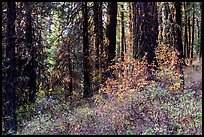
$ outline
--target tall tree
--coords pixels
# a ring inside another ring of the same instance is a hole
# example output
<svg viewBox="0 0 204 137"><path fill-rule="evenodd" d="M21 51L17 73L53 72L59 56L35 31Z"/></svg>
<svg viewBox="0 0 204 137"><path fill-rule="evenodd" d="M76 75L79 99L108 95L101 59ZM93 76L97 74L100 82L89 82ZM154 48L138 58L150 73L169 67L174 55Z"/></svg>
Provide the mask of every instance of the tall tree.
<svg viewBox="0 0 204 137"><path fill-rule="evenodd" d="M133 51L130 49L134 48L132 47L133 43L133 37L131 36L133 36L132 32L133 34L132 21L132 9L131 2L129 2L129 53L127 54L132 55L130 53Z"/></svg>
<svg viewBox="0 0 204 137"><path fill-rule="evenodd" d="M147 61L149 65L153 63L158 67L158 62L157 64L156 56L154 51L156 46L157 46L158 28L158 24L157 11L156 3L152 2L137 2L136 5L137 9L141 9L139 10L137 10L136 17L136 21L137 27L136 25L137 32L137 36L136 34L138 46L139 45L141 47L138 52L140 53L139 56L141 59L145 54L146 51L147 55Z"/></svg>
<svg viewBox="0 0 204 137"><path fill-rule="evenodd" d="M184 30L184 57L185 59L188 55L188 35L187 28L188 30L187 23L187 17L186 6L186 2L184 2L184 12L185 10L184 15L185 13L184 18L184 23L185 21Z"/></svg>
<svg viewBox="0 0 204 137"><path fill-rule="evenodd" d="M179 66L179 71L181 75L180 77L182 81L181 86L182 90L184 87L184 75L182 65L184 63L183 59L183 55L182 40L181 28L182 16L182 3L180 2L175 2L174 5L175 5L176 13L176 23L179 25L176 27L176 31L175 34L176 32L175 48L176 48L178 52L176 59L175 57L176 61L174 61L180 64L178 64Z"/></svg>
<svg viewBox="0 0 204 137"><path fill-rule="evenodd" d="M120 22L121 20L120 27L120 45L121 49L120 47L121 51L121 58L123 62L124 60L124 50L125 42L125 38L124 34L125 36L124 31L124 11L123 13L124 7L122 3L121 8L122 10L121 14L121 18Z"/></svg>
<svg viewBox="0 0 204 137"><path fill-rule="evenodd" d="M95 35L94 39L94 43L96 51L96 57L95 62L96 70L99 70L99 25L98 20L99 18L98 17L99 3L98 2L94 2L93 10L94 12L94 35Z"/></svg>
<svg viewBox="0 0 204 137"><path fill-rule="evenodd" d="M113 58L114 60L116 53L115 54L116 47L116 32L117 16L117 2L108 2L107 17L106 35L106 39L107 51L108 49L107 54L108 58L107 60L107 64L110 65L114 64Z"/></svg>
<svg viewBox="0 0 204 137"><path fill-rule="evenodd" d="M191 26L190 19L192 17L189 16L188 15L187 20L188 26L187 24L188 28L188 45L187 49L188 53L187 56L189 59L191 54L190 54L191 40L191 29L190 24ZM190 2L187 2L187 8L190 8Z"/></svg>
<svg viewBox="0 0 204 137"><path fill-rule="evenodd" d="M113 69L109 69L108 71L108 66L114 65L115 63L115 59L114 61L116 54L116 34L117 16L117 2L108 2L107 13L106 33L106 37L105 41L106 45L105 50L105 62L103 63L106 63L104 67L105 68L103 73L102 76L102 83L106 81L105 80L107 77L114 78L114 77L113 73L112 75Z"/></svg>
<svg viewBox="0 0 204 137"><path fill-rule="evenodd" d="M5 124L5 132L8 134L12 133L16 133L17 129L17 125L16 112L15 114L16 108L16 94L14 81L15 77L15 46L16 36L15 29L16 11L16 6L15 2L7 2L7 21L6 36L7 42L6 53L6 57L8 60L7 69L6 88L5 103L6 101L5 110L5 117L6 115Z"/></svg>
<svg viewBox="0 0 204 137"><path fill-rule="evenodd" d="M175 27L176 34L175 38L176 37L175 43L176 49L180 52L179 57L180 59L183 58L183 53L182 38L181 30L182 16L182 3L180 2L175 2L176 16L176 22L178 25L178 27Z"/></svg>
<svg viewBox="0 0 204 137"><path fill-rule="evenodd" d="M103 27L102 12L102 4L104 3L100 2L99 1L97 13L98 15L98 29L99 41L99 45L100 51L99 49L100 53L100 57L101 59L101 54L102 56L104 50L103 47Z"/></svg>
<svg viewBox="0 0 204 137"><path fill-rule="evenodd" d="M101 76L101 68L105 67L102 65L103 60L102 56L103 57L104 48L102 47L104 46L103 43L103 23L102 16L103 18L102 13L102 9L103 3L101 2L99 2L98 7L97 13L98 15L98 33L99 37L98 35L99 39L99 53L100 57L99 55L100 61L99 72L100 78Z"/></svg>
<svg viewBox="0 0 204 137"><path fill-rule="evenodd" d="M88 17L87 2L82 2L82 7L83 23L83 61L84 71L83 69L84 78L83 83L84 81L84 93L83 97L86 97L84 98L91 96L90 83L90 73L89 56L89 49L88 32Z"/></svg>
<svg viewBox="0 0 204 137"><path fill-rule="evenodd" d="M192 5L193 11L192 24L192 37L191 35L192 39L191 50L191 57L193 60L193 54L194 40L194 31L195 17L195 4L193 1ZM191 63L192 65L192 61L191 59Z"/></svg>
<svg viewBox="0 0 204 137"><path fill-rule="evenodd" d="M35 102L36 86L36 82L35 65L36 67L34 56L34 51L35 53L34 49L33 40L32 25L31 10L32 12L30 5L30 3L29 2L25 2L24 4L26 11L26 37L25 35L26 39L26 43L28 50L28 54L30 55L30 59L28 63L25 68L25 75L29 77L28 85L29 87L29 101L30 103L34 103Z"/></svg>
<svg viewBox="0 0 204 137"><path fill-rule="evenodd" d="M131 9L131 16L132 14L131 18L131 22L132 30L131 28L132 34L131 33L132 38L132 42L133 54L133 58L135 58L137 53L136 54L137 50L137 47L139 47L135 44L137 44L136 41L137 40L136 37L136 26L135 28L136 24L136 18L135 9L135 5L136 3L135 2L131 2L131 7L130 5Z"/></svg>
<svg viewBox="0 0 204 137"><path fill-rule="evenodd" d="M200 40L201 38L200 42L201 40L200 45L200 56L199 56L201 59L202 55L202 46L204 37L202 36L204 36L203 33L203 27L204 27L202 19L203 19L203 3L202 1L200 5L201 13L201 33Z"/></svg>

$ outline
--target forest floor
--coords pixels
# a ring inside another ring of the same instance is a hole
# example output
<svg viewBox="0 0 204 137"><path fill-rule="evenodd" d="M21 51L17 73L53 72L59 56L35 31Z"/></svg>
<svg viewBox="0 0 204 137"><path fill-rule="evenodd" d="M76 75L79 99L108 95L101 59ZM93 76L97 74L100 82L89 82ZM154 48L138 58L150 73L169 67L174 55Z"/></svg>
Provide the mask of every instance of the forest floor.
<svg viewBox="0 0 204 137"><path fill-rule="evenodd" d="M185 84L185 88L188 88L196 90L201 97L202 97L202 66L201 62L203 61L194 60L192 64L184 69L184 74Z"/></svg>
<svg viewBox="0 0 204 137"><path fill-rule="evenodd" d="M40 135L44 134L79 135L123 135L121 134L130 135L153 135L174 134L178 135L183 134L202 134L202 64L199 62L193 62L193 64L184 68L185 90L181 92L170 92L161 86L157 81L145 86L142 90L132 89L125 89L125 92L113 94L106 94L100 93L95 95L91 98L77 102L61 102L58 100L50 98L42 98L38 103L33 106L36 113L32 116L31 120L23 122L23 129L17 133L20 134L35 134ZM113 84L109 90L115 91L123 87L121 85L114 86Z"/></svg>

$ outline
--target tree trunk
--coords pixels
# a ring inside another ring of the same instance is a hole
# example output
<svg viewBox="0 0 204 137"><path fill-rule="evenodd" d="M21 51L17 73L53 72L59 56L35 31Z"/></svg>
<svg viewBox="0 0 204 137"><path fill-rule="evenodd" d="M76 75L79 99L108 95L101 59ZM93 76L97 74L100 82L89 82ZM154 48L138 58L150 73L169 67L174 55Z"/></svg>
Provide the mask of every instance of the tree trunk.
<svg viewBox="0 0 204 137"><path fill-rule="evenodd" d="M175 42L176 41L175 45L177 50L178 50L180 54L179 55L179 59L182 59L183 57L183 52L182 39L181 28L182 16L182 12L181 7L182 9L182 3L180 2L175 2L176 14L176 22L178 25L178 27L176 27L176 31L177 35L176 38Z"/></svg>
<svg viewBox="0 0 204 137"><path fill-rule="evenodd" d="M98 27L99 29L98 16L98 9L99 7L98 2L94 2L93 10L94 12L94 35L95 35L94 39L94 43L96 51L96 58L95 63L96 71L100 70L99 69L99 34Z"/></svg>
<svg viewBox="0 0 204 137"><path fill-rule="evenodd" d="M203 17L203 10L204 6L203 8L203 3L202 1L200 5L201 11L201 34L200 39L201 37L200 44L200 56L198 57L202 58L202 46L204 38L203 35L203 26L204 28L203 23L203 19L202 21Z"/></svg>
<svg viewBox="0 0 204 137"><path fill-rule="evenodd" d="M84 73L83 71L84 75L84 91L83 96L84 98L89 97L90 97L92 93L91 94L90 85L90 73L89 56L89 50L88 33L88 17L87 2L82 2L82 7L83 23L83 57L84 55L83 59Z"/></svg>
<svg viewBox="0 0 204 137"><path fill-rule="evenodd" d="M133 54L133 58L137 59L136 58L137 52L138 47L137 49L138 45L137 47L136 43L137 45L136 40L136 20L135 7L136 3L134 2L132 2L131 5L131 10L132 20L131 18L132 26L131 24L132 28L132 42Z"/></svg>
<svg viewBox="0 0 204 137"><path fill-rule="evenodd" d="M184 58L187 58L188 56L188 37L187 28L188 30L187 23L187 18L186 11L185 11L185 15L184 20L185 24L184 28L185 26L184 35L185 35L184 38ZM184 2L184 10L187 10L186 9L186 2Z"/></svg>
<svg viewBox="0 0 204 137"><path fill-rule="evenodd" d="M121 18L120 29L120 45L121 49L120 47L121 51L121 58L123 62L124 60L124 49L125 43L124 45L125 41L123 40L125 40L124 35L124 13L122 10L121 14ZM123 8L125 7L122 5L121 4L121 9L124 10Z"/></svg>
<svg viewBox="0 0 204 137"><path fill-rule="evenodd" d="M69 89L69 93L68 96L71 96L73 93L73 88L72 83L73 85L73 81L72 78L73 80L72 70L72 66L71 55L70 57L71 53L70 44L68 43L67 47L68 45L68 63L69 77L69 81L68 85Z"/></svg>
<svg viewBox="0 0 204 137"><path fill-rule="evenodd" d="M7 42L6 53L6 57L9 61L8 62L6 82L6 88L5 103L6 101L5 110L5 117L6 115L5 124L5 131L7 134L16 133L17 129L17 125L16 112L15 114L16 108L16 94L14 81L15 75L15 42L16 38L15 29L16 11L16 7L15 2L7 2L7 30L6 28L7 32L6 36Z"/></svg>
<svg viewBox="0 0 204 137"><path fill-rule="evenodd" d="M192 4L193 11L192 24L192 39L191 52L191 65L192 63L193 58L193 54L194 40L194 30L195 18L195 14L194 9L195 11L194 7L195 9L194 4L194 2L192 3L193 5Z"/></svg>
<svg viewBox="0 0 204 137"><path fill-rule="evenodd" d="M147 63L147 68L150 80L151 79L153 78L151 74L150 67L151 69L153 64L154 65L157 67L158 67L158 63L156 59L155 50L156 45L157 47L158 29L158 20L156 3L154 2L137 2L136 5L137 12L136 13L136 18L137 38L138 44L140 48L138 52L140 53L139 56L141 58L145 55L144 53L146 52ZM137 9L140 8L140 10ZM155 66L154 68L156 69Z"/></svg>
<svg viewBox="0 0 204 137"><path fill-rule="evenodd" d="M198 58L199 55L199 50L200 36L200 30L199 32L200 29L199 24L199 20L197 16L196 20L197 34L198 43L197 52L196 51L197 55Z"/></svg>
<svg viewBox="0 0 204 137"><path fill-rule="evenodd" d="M176 23L177 23L179 27L176 28L176 37L177 35L175 42L176 40L175 46L177 47L174 47L178 50L179 54L177 54L177 59L176 57L179 66L179 71L181 75L180 78L182 81L181 85L181 89L184 89L184 75L182 65L182 63L184 63L183 59L182 44L181 26L182 18L182 12L181 8L182 10L181 2L175 2L176 14Z"/></svg>
<svg viewBox="0 0 204 137"><path fill-rule="evenodd" d="M158 11L158 27L159 31L158 38L158 42L161 44L163 44L163 34L162 36L163 28L163 24L162 11L161 4L163 3L159 2L158 3L158 8L159 6Z"/></svg>
<svg viewBox="0 0 204 137"><path fill-rule="evenodd" d="M108 52L107 53L108 57L107 61L108 65L113 65L115 62L112 60L115 58L116 52L115 54L116 46L116 32L117 16L117 2L108 2L107 16L106 37L106 43L108 47L107 48Z"/></svg>
<svg viewBox="0 0 204 137"><path fill-rule="evenodd" d="M105 52L106 58L105 70L103 74L102 84L104 81L105 83L105 79L109 77L110 78L115 78L115 77L112 72L113 72L113 69L108 70L108 66L114 65L115 64L115 60L116 50L116 32L117 16L117 2L108 2L107 17L106 34L106 47L107 45Z"/></svg>
<svg viewBox="0 0 204 137"><path fill-rule="evenodd" d="M189 59L191 54L190 54L191 40L191 29L190 24L191 26L190 21L190 17L186 18L189 20L187 20L188 24L188 49L187 47L188 51L188 57ZM188 1L187 3L187 8L191 7L190 6L190 4Z"/></svg>
<svg viewBox="0 0 204 137"><path fill-rule="evenodd" d="M27 47L29 51L29 53L31 56L31 58L29 62L25 68L25 75L29 77L28 85L29 87L29 103L33 103L35 102L36 86L36 77L34 68L35 68L34 52L34 48L32 42L33 42L32 37L33 33L32 35L32 24L31 11L30 4L27 2L25 2L24 5L25 5L26 13L26 37Z"/></svg>
<svg viewBox="0 0 204 137"><path fill-rule="evenodd" d="M102 57L104 48L103 50L103 28L102 13L102 2L99 2L98 7L97 13L98 15L98 28L99 42L100 60ZM100 65L99 68L104 67Z"/></svg>
<svg viewBox="0 0 204 137"><path fill-rule="evenodd" d="M132 48L133 42L132 43L133 40L133 36L132 23L132 9L131 2L129 2L129 43L128 54L130 58L132 53L132 49L133 47Z"/></svg>

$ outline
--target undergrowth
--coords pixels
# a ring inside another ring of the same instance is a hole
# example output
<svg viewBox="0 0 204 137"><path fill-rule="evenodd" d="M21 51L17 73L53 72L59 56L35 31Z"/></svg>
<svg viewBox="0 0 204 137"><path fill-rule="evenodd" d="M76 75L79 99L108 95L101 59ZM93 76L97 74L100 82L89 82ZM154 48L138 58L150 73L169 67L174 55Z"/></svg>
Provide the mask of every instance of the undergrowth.
<svg viewBox="0 0 204 137"><path fill-rule="evenodd" d="M117 63L110 69L114 69L113 73L117 79L108 78L99 90L99 93L88 99L80 99L81 105L76 105L78 101L63 101L57 98L49 97L43 97L39 94L35 105L29 106L27 107L32 109L32 116L30 120L24 121L22 130L19 130L18 134L29 135L33 134L38 135L47 134L58 135L56 134L69 135L115 135L162 135L169 134L167 135L202 134L202 99L196 99L196 91L189 89L181 89L181 75L174 70L169 69L169 63L171 62L172 58L165 56L167 53L170 57L173 51L171 51L167 46L158 54L157 59L160 65L160 69L153 72L153 74L158 80L147 80L147 71L145 57L142 61L130 60L126 55L123 63ZM157 54L161 49L160 44L156 51ZM23 117L25 116L19 113L18 117ZM74 107L70 104L75 104Z"/></svg>

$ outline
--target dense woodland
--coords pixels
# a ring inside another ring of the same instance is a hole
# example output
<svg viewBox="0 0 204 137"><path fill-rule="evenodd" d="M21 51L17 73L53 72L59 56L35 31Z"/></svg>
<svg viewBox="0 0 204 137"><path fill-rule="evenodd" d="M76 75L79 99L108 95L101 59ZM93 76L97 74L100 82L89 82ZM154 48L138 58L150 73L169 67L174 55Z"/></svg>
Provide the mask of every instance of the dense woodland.
<svg viewBox="0 0 204 137"><path fill-rule="evenodd" d="M203 30L203 2L197 2L2 2L2 126L2 135L9 134L59 134L63 135L82 134L109 134L113 135L124 134L148 134L152 135L173 134L202 134L202 58Z"/></svg>

